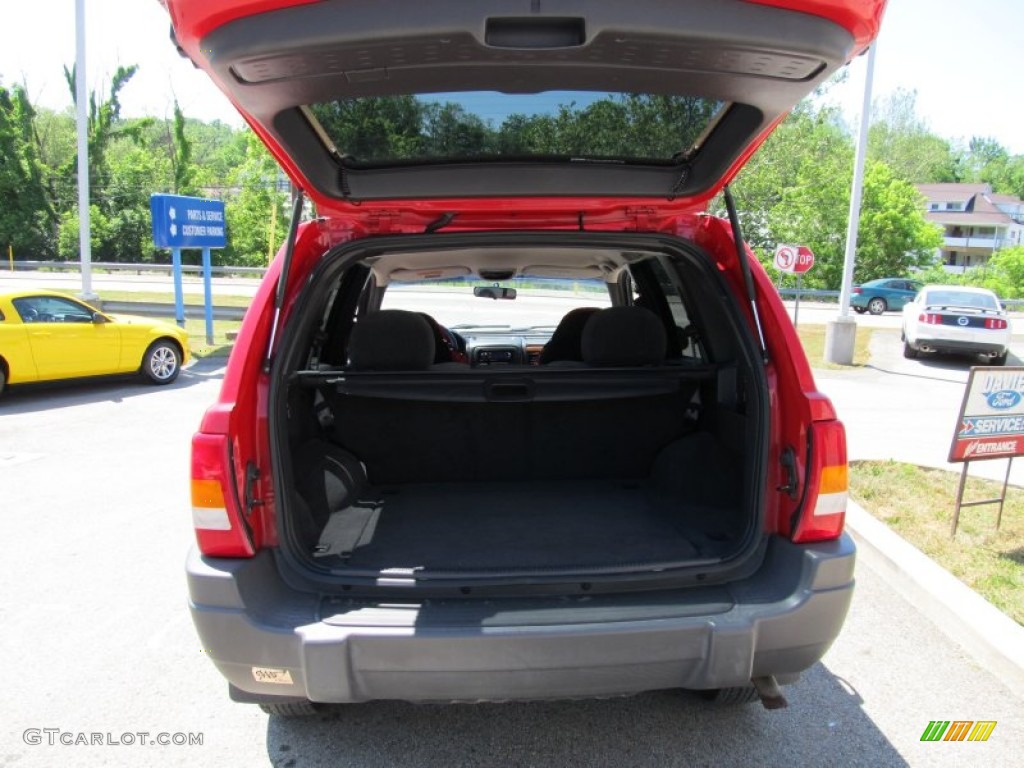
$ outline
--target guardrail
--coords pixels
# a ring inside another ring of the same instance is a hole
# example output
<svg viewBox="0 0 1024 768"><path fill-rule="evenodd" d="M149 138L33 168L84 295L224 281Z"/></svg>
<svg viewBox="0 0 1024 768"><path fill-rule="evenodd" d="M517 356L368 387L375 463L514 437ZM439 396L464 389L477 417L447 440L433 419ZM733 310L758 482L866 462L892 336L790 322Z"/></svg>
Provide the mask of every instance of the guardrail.
<svg viewBox="0 0 1024 768"><path fill-rule="evenodd" d="M96 271L145 273L172 274L172 264L92 262L91 267ZM13 262L14 270L41 270L81 272L81 262L37 261L22 261L17 260ZM226 266L211 266L211 274L220 276L231 275L260 278L267 272L265 267ZM202 275L202 266L183 264L182 272ZM9 268L10 264L0 261L0 267Z"/></svg>
<svg viewBox="0 0 1024 768"><path fill-rule="evenodd" d="M114 314L120 313L141 315L145 316L175 318L175 305L169 303L114 301L98 301L94 302L102 311ZM213 318L224 320L242 320L246 311L247 307L218 306L213 305ZM185 318L205 319L205 305L185 304L184 309Z"/></svg>
<svg viewBox="0 0 1024 768"><path fill-rule="evenodd" d="M840 295L839 291L812 289L800 289L799 294L801 299L809 298L820 300L825 299L834 301L838 301ZM798 292L796 288L778 288L777 291L783 298L795 298Z"/></svg>

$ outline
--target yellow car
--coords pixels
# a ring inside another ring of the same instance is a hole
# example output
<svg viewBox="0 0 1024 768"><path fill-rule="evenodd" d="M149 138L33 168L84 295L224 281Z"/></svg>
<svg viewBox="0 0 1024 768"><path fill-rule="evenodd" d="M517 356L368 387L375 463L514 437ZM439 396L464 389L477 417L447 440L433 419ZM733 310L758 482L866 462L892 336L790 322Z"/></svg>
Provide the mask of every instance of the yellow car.
<svg viewBox="0 0 1024 768"><path fill-rule="evenodd" d="M155 384L168 384L176 379L182 366L189 361L188 333L171 323L144 317L106 314L75 298L48 290L26 290L0 294L0 394L7 385L63 379L140 372Z"/></svg>

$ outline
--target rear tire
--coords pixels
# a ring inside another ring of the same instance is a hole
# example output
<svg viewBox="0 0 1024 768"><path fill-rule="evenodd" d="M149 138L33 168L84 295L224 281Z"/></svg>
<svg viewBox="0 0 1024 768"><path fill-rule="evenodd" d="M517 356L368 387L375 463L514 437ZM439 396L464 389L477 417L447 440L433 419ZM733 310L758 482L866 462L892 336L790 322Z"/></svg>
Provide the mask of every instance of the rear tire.
<svg viewBox="0 0 1024 768"><path fill-rule="evenodd" d="M181 366L181 352L175 342L168 339L159 339L151 344L144 356L141 371L152 383L163 385L173 382L179 375Z"/></svg>
<svg viewBox="0 0 1024 768"><path fill-rule="evenodd" d="M317 714L319 708L313 702L307 701L300 701L296 702L268 703L260 703L259 706L262 711L269 715L289 718L308 717Z"/></svg>
<svg viewBox="0 0 1024 768"><path fill-rule="evenodd" d="M756 689L752 686L740 686L700 691L702 698L717 705L727 706L748 704L759 702L760 698Z"/></svg>
<svg viewBox="0 0 1024 768"><path fill-rule="evenodd" d="M887 302L881 298L877 297L872 299L868 302L867 309L873 315L881 315L887 310Z"/></svg>
<svg viewBox="0 0 1024 768"><path fill-rule="evenodd" d="M903 347L903 356L908 359L915 359L919 357L919 351L912 346L909 342L905 340Z"/></svg>
<svg viewBox="0 0 1024 768"><path fill-rule="evenodd" d="M0 395L2 395L6 387L6 381L7 379L5 370L3 366L2 362L0 362Z"/></svg>

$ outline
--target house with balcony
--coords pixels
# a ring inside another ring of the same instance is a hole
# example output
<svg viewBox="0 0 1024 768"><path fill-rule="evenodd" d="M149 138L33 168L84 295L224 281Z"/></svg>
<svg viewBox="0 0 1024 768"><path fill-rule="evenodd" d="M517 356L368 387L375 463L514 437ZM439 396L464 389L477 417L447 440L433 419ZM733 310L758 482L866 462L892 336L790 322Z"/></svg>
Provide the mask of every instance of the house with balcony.
<svg viewBox="0 0 1024 768"><path fill-rule="evenodd" d="M926 219L943 228L944 241L939 250L938 258L947 271L959 272L971 267L984 265L992 255L1000 249L1024 244L1024 201L1010 195L994 194L989 184L938 183L917 185L917 189L926 199Z"/></svg>

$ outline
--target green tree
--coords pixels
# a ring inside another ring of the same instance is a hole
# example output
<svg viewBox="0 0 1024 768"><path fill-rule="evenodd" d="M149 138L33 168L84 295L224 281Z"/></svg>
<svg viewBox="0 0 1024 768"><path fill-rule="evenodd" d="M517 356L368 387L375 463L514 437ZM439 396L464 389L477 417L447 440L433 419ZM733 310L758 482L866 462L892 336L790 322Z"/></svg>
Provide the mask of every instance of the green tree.
<svg viewBox="0 0 1024 768"><path fill-rule="evenodd" d="M60 258L67 260L77 260L79 256L80 241L79 236L79 219L77 207L73 207L61 213L58 240L58 251ZM90 245L93 253L100 253L105 245L111 238L109 221L101 208L95 204L90 204Z"/></svg>
<svg viewBox="0 0 1024 768"><path fill-rule="evenodd" d="M738 202L747 213L741 219L745 237L756 248L763 263L769 263L777 243L806 244L815 252L816 266L803 279L807 287L828 288L838 286L841 277L854 149L836 110L829 108L816 110L808 108L788 117L776 141L771 136L764 148L769 151L751 169L744 170L737 180ZM793 278L783 278L780 282L791 283Z"/></svg>
<svg viewBox="0 0 1024 768"><path fill-rule="evenodd" d="M165 175L156 160L148 155L145 138L155 121L151 118L126 121L120 119L120 93L137 71L137 65L117 68L105 99L100 100L95 91L90 93L87 115L87 138L90 185L90 239L95 261L138 261L146 250L152 255L152 249L148 247L148 192L157 190L160 177ZM74 235L66 230L73 223L77 229L77 211L69 208L62 212L61 220L60 249L62 257L72 259L79 257ZM65 68L65 77L73 99L77 105L76 71ZM77 179L77 154L62 170L66 178ZM92 212L95 208L100 214L94 223Z"/></svg>
<svg viewBox="0 0 1024 768"><path fill-rule="evenodd" d="M232 182L238 191L226 201L226 215L228 248L215 252L215 259L220 263L255 266L267 265L268 253L279 248L286 234L284 219L286 195L276 190L279 170L273 158L255 134L248 132L245 159L233 175ZM273 230L274 242L269 241Z"/></svg>
<svg viewBox="0 0 1024 768"><path fill-rule="evenodd" d="M423 121L422 134L416 143L423 154L427 156L470 157L488 154L493 152L495 137L487 124L477 116L466 112L460 105L452 103L441 104L433 103L425 106L421 113Z"/></svg>
<svg viewBox="0 0 1024 768"><path fill-rule="evenodd" d="M911 269L925 267L935 261L935 252L942 242L942 230L924 218L924 199L910 183L897 177L887 165L877 162L871 165L865 173L854 277L859 282L878 278L907 275Z"/></svg>
<svg viewBox="0 0 1024 768"><path fill-rule="evenodd" d="M102 201L98 201L107 221L107 234L101 244L97 260L120 262L152 262L158 259L158 252L153 245L150 208L150 195L155 192L174 192L174 171L170 157L166 154L156 151L144 139L125 137L113 142L107 160L107 177Z"/></svg>
<svg viewBox="0 0 1024 768"><path fill-rule="evenodd" d="M339 151L358 161L371 161L395 157L414 157L421 154L422 135L421 131L424 120L424 107L414 96L394 96L344 99L313 105L311 110Z"/></svg>
<svg viewBox="0 0 1024 768"><path fill-rule="evenodd" d="M188 138L186 128L186 119L176 99L174 102L173 139L171 146L170 160L173 174L173 184L172 189L175 194L188 195L195 195L198 191L195 185L196 169L192 159L192 141Z"/></svg>
<svg viewBox="0 0 1024 768"><path fill-rule="evenodd" d="M833 107L815 107L813 100L801 103L771 135L738 175L732 186L745 239L756 250L763 263L770 264L775 246L798 233L793 232L794 213L798 211L818 212L822 218L822 232L845 226L845 217L843 184L848 191L853 159L853 144L845 129L840 111ZM813 284L820 270L816 266L807 279ZM818 260L833 258L840 252L836 249L830 257L823 251Z"/></svg>
<svg viewBox="0 0 1024 768"><path fill-rule="evenodd" d="M989 138L973 137L970 141L968 149L963 155L962 164L966 181L989 183L995 193L1010 194L1024 199L1024 155L1012 155L995 139Z"/></svg>
<svg viewBox="0 0 1024 768"><path fill-rule="evenodd" d="M855 260L855 281L906 275L912 268L924 267L931 263L942 238L939 228L925 220L923 201L913 185L896 177L886 165L874 162L865 172ZM772 211L771 227L777 241L809 245L816 255L816 265L806 278L807 285L835 290L840 286L845 252L849 199L852 176L852 160L847 163L833 163L826 169L803 169L805 173L814 173L813 182L788 190L782 202Z"/></svg>
<svg viewBox="0 0 1024 768"><path fill-rule="evenodd" d="M9 245L22 258L38 258L53 253L52 226L57 218L46 192L44 180L45 172L38 153L38 146L33 134L34 111L23 88L16 85L10 92L0 84L0 246L2 257L6 260Z"/></svg>
<svg viewBox="0 0 1024 768"><path fill-rule="evenodd" d="M967 182L991 182L992 176L997 174L1009 159L1009 152L994 138L974 136L970 139L967 151L963 155L961 163L963 180Z"/></svg>
<svg viewBox="0 0 1024 768"><path fill-rule="evenodd" d="M873 105L868 145L868 161L888 165L895 176L911 183L957 182L957 158L949 142L928 130L926 123L916 115L916 92L898 88L893 94Z"/></svg>
<svg viewBox="0 0 1024 768"><path fill-rule="evenodd" d="M119 135L126 133L137 137L139 129L152 122L150 120L130 126L119 125L120 109L120 93L138 70L137 65L118 67L111 82L107 98L99 102L95 91L91 92L87 109L87 145L88 151L91 189L102 190L106 170L106 153L111 141ZM77 106L76 71L74 67L70 70L65 67L64 72L66 81L71 93L73 103ZM77 166L66 170L77 175Z"/></svg>
<svg viewBox="0 0 1024 768"><path fill-rule="evenodd" d="M978 270L983 272L982 281L1003 298L1024 298L1024 246L1016 246L1000 250L991 257L986 270Z"/></svg>

